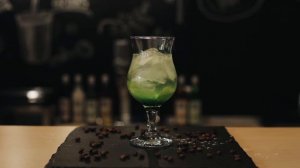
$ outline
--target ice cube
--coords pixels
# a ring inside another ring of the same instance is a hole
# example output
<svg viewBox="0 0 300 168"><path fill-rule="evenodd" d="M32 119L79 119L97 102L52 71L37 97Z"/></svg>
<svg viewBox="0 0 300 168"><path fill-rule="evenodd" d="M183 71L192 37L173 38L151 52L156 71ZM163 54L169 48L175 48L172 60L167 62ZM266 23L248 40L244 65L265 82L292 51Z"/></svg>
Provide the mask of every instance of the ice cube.
<svg viewBox="0 0 300 168"><path fill-rule="evenodd" d="M176 73L174 65L172 59L171 55L161 53L161 52L154 48L149 48L151 49L146 50L139 54L134 54L131 67L131 72L132 76L138 76L148 81L157 83L158 84L164 84L169 79L174 81L176 77Z"/></svg>

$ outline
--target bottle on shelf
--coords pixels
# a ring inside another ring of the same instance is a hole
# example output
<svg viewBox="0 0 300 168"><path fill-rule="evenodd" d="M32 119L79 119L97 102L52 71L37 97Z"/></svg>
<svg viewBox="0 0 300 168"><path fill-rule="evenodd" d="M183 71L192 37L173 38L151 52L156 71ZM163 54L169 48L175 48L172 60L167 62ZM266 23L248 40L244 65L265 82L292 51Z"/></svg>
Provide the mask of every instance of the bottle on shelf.
<svg viewBox="0 0 300 168"><path fill-rule="evenodd" d="M97 103L96 86L96 77L93 75L89 75L87 81L88 87L87 85L86 102L85 110L86 114L85 117L85 121L89 124L95 124L96 122L96 117L98 108Z"/></svg>
<svg viewBox="0 0 300 168"><path fill-rule="evenodd" d="M190 89L188 89L189 96L190 100L189 99L188 116L188 123L191 125L197 125L201 124L202 106L202 102L200 98L199 85L199 80L198 76L194 75L191 78L191 82L192 84Z"/></svg>
<svg viewBox="0 0 300 168"><path fill-rule="evenodd" d="M82 85L82 78L81 74L76 74L75 77L75 86L72 93L72 102L73 118L73 122L76 123L82 123L83 121L85 102L85 94Z"/></svg>
<svg viewBox="0 0 300 168"><path fill-rule="evenodd" d="M70 76L67 74L63 74L61 79L62 81L62 83L59 95L58 105L59 117L60 123L68 123L70 122L72 118L71 107L71 97L70 93L71 91Z"/></svg>
<svg viewBox="0 0 300 168"><path fill-rule="evenodd" d="M100 87L99 106L99 115L102 121L102 124L105 126L111 126L113 122L112 116L113 110L113 98L112 93L109 86L109 75L105 73L101 75L100 81Z"/></svg>
<svg viewBox="0 0 300 168"><path fill-rule="evenodd" d="M185 78L183 75L179 75L178 78L178 85L177 90L175 95L174 104L174 110L175 116L174 120L177 125L186 125L187 123L188 104L188 101L186 93Z"/></svg>

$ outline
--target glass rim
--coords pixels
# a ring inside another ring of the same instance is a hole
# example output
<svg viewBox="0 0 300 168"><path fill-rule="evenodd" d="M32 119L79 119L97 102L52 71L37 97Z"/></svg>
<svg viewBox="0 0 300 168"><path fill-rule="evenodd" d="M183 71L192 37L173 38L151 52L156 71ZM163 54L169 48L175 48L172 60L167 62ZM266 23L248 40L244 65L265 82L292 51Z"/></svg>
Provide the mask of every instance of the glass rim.
<svg viewBox="0 0 300 168"><path fill-rule="evenodd" d="M130 39L143 39L147 40L150 39L148 40L153 39L163 39L174 40L175 38L176 37L168 36L130 36Z"/></svg>

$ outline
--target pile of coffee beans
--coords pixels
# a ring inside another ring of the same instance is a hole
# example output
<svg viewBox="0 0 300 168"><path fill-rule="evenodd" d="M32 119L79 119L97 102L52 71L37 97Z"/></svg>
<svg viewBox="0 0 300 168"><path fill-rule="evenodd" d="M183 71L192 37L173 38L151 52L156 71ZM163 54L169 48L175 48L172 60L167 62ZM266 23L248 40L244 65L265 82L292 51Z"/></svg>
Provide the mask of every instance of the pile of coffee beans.
<svg viewBox="0 0 300 168"><path fill-rule="evenodd" d="M232 136L226 140L219 140L216 132L209 132L193 131L189 132L179 133L177 126L172 129L166 128L160 128L159 131L163 134L167 134L173 139L174 143L172 148L176 151L172 155L168 155L164 154L163 150L155 152L155 156L157 159L166 161L170 163L177 159L182 160L186 159L190 155L200 154L208 159L221 156L225 154L229 154L234 161L239 161L242 159L240 154L238 154L235 150L231 149L228 151L221 151L218 146L235 142ZM78 151L79 157L80 162L90 163L92 161L98 162L105 158L109 155L109 151L101 149L105 145L103 140L115 134L119 136L120 140L128 140L136 136L136 132L142 134L146 131L138 125L134 126L134 131L123 132L119 129L114 127L110 128L98 127L83 127L82 129L85 134L93 134L97 137L97 141L94 140L89 142L89 145L87 149L82 148ZM122 161L126 161L132 159L143 160L145 159L145 155L136 151L133 153L124 153L118 156L109 156L112 157L120 158L118 160ZM82 140L82 137L75 137L73 142L81 144Z"/></svg>

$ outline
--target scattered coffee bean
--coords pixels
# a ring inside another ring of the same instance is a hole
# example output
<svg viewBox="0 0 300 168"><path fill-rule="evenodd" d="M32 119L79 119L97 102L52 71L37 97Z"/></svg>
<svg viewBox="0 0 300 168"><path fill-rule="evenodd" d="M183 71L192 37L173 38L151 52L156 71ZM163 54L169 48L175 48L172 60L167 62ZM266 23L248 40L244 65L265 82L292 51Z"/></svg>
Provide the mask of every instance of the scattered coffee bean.
<svg viewBox="0 0 300 168"><path fill-rule="evenodd" d="M103 139L104 138L102 134L100 134L99 136L98 134L98 139Z"/></svg>
<svg viewBox="0 0 300 168"><path fill-rule="evenodd" d="M140 134L143 135L146 131L146 129L140 129Z"/></svg>
<svg viewBox="0 0 300 168"><path fill-rule="evenodd" d="M96 161L100 161L101 159L101 155L100 154L96 154L94 157L95 162Z"/></svg>
<svg viewBox="0 0 300 168"><path fill-rule="evenodd" d="M213 154L211 153L207 153L206 156L208 158L212 158Z"/></svg>
<svg viewBox="0 0 300 168"><path fill-rule="evenodd" d="M217 155L221 155L223 153L219 150L217 150L216 153Z"/></svg>
<svg viewBox="0 0 300 168"><path fill-rule="evenodd" d="M89 129L85 128L84 131L84 133L89 133L91 131Z"/></svg>
<svg viewBox="0 0 300 168"><path fill-rule="evenodd" d="M173 131L178 131L178 129L179 128L175 127L174 126Z"/></svg>
<svg viewBox="0 0 300 168"><path fill-rule="evenodd" d="M232 149L229 151L229 153L234 154L236 151Z"/></svg>
<svg viewBox="0 0 300 168"><path fill-rule="evenodd" d="M91 127L90 130L90 132L95 132L96 131L96 127Z"/></svg>
<svg viewBox="0 0 300 168"><path fill-rule="evenodd" d="M80 156L80 161L89 162L90 160L90 156L88 154L84 154Z"/></svg>
<svg viewBox="0 0 300 168"><path fill-rule="evenodd" d="M181 138L184 137L180 134L177 134L176 136L177 138Z"/></svg>
<svg viewBox="0 0 300 168"><path fill-rule="evenodd" d="M117 133L117 129L113 127L110 131L112 133Z"/></svg>
<svg viewBox="0 0 300 168"><path fill-rule="evenodd" d="M135 136L135 132L131 132L130 135L131 137Z"/></svg>
<svg viewBox="0 0 300 168"><path fill-rule="evenodd" d="M182 148L178 148L176 152L178 153L176 154L180 154L184 152L183 151Z"/></svg>
<svg viewBox="0 0 300 168"><path fill-rule="evenodd" d="M191 153L195 153L195 149L192 148L191 150L190 148L188 152Z"/></svg>
<svg viewBox="0 0 300 168"><path fill-rule="evenodd" d="M144 160L145 156L142 154L139 155L139 160Z"/></svg>
<svg viewBox="0 0 300 168"><path fill-rule="evenodd" d="M185 157L185 155L183 154L179 154L179 156L177 156L181 159L184 159Z"/></svg>
<svg viewBox="0 0 300 168"><path fill-rule="evenodd" d="M237 161L241 160L241 156L237 154L234 155L234 160Z"/></svg>
<svg viewBox="0 0 300 168"><path fill-rule="evenodd" d="M165 160L169 159L168 158L167 154L166 156L165 154L162 158Z"/></svg>
<svg viewBox="0 0 300 168"><path fill-rule="evenodd" d="M201 147L197 147L196 150L198 152L202 152L203 150Z"/></svg>
<svg viewBox="0 0 300 168"><path fill-rule="evenodd" d="M85 149L81 149L77 152L80 154L83 154L84 150Z"/></svg>
<svg viewBox="0 0 300 168"><path fill-rule="evenodd" d="M127 134L121 134L120 137L120 139L126 139L127 138Z"/></svg>
<svg viewBox="0 0 300 168"><path fill-rule="evenodd" d="M135 125L135 130L139 130L140 126L139 125Z"/></svg>
<svg viewBox="0 0 300 168"><path fill-rule="evenodd" d="M108 137L109 135L109 133L107 132L103 132L103 134L101 134L105 137Z"/></svg>
<svg viewBox="0 0 300 168"><path fill-rule="evenodd" d="M129 155L125 154L123 154L120 156L120 160L124 161L130 158Z"/></svg>
<svg viewBox="0 0 300 168"><path fill-rule="evenodd" d="M155 154L156 158L160 158L161 157L161 153L160 152L156 152Z"/></svg>
<svg viewBox="0 0 300 168"><path fill-rule="evenodd" d="M134 152L133 155L135 157L139 156L138 155L138 152Z"/></svg>
<svg viewBox="0 0 300 168"><path fill-rule="evenodd" d="M98 154L98 150L96 149L91 149L89 153L91 154L89 155L94 155Z"/></svg>
<svg viewBox="0 0 300 168"><path fill-rule="evenodd" d="M109 152L106 150L105 151L101 151L100 153L102 157L106 157Z"/></svg>
<svg viewBox="0 0 300 168"><path fill-rule="evenodd" d="M168 162L172 162L173 161L173 157L172 156L168 156L167 160Z"/></svg>
<svg viewBox="0 0 300 168"><path fill-rule="evenodd" d="M90 143L90 147L95 148L99 148L103 145L103 141L96 142L92 141Z"/></svg>
<svg viewBox="0 0 300 168"><path fill-rule="evenodd" d="M75 137L75 142L78 143L82 140L80 139L82 138L78 137L76 139Z"/></svg>

